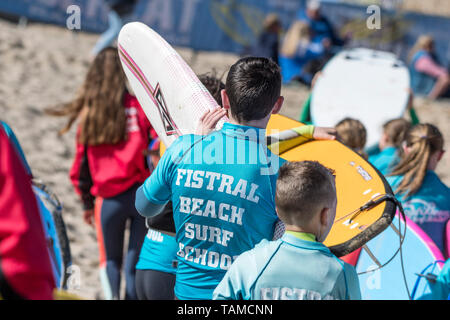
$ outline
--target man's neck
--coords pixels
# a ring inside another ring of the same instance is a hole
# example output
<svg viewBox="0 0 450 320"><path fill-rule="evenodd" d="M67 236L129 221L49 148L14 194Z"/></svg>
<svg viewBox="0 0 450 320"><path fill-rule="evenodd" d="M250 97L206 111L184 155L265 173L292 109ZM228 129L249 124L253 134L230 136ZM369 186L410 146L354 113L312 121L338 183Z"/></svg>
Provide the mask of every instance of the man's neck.
<svg viewBox="0 0 450 320"><path fill-rule="evenodd" d="M246 122L242 122L238 121L235 119L230 115L228 115L229 121L229 123L237 125L247 126L254 127L262 129L266 129L268 122L270 118L271 114L268 115L268 116L262 119L258 120L253 120Z"/></svg>

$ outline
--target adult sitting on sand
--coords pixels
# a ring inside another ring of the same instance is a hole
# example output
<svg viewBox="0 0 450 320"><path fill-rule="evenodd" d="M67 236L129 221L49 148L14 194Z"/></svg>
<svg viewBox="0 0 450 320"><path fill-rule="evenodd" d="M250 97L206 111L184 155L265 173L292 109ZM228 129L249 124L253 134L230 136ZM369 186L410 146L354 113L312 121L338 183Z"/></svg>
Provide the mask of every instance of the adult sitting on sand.
<svg viewBox="0 0 450 320"><path fill-rule="evenodd" d="M450 83L449 71L439 63L436 57L434 39L430 36L424 35L419 38L409 54L409 65L411 76L411 86L414 94L427 96L431 99L435 99L447 93Z"/></svg>
<svg viewBox="0 0 450 320"><path fill-rule="evenodd" d="M295 21L289 29L284 39L282 44L280 57L279 57L283 80L283 83L287 84L294 80L298 80L308 85L310 85L314 76L315 72L311 71L309 67L313 61L318 61L324 55L324 45L320 42L312 42L311 30L306 23L299 21Z"/></svg>

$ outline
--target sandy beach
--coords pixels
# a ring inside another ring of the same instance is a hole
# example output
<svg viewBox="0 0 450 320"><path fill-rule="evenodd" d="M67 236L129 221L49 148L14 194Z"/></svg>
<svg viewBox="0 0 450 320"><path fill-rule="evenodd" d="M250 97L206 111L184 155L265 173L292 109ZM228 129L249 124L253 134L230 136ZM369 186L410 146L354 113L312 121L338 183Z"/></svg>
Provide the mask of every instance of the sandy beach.
<svg viewBox="0 0 450 320"><path fill-rule="evenodd" d="M21 28L17 24L0 20L0 118L10 124L20 141L35 176L43 180L58 195L64 206L64 216L68 231L74 264L78 266L80 271L80 286L71 288L72 292L89 299L102 299L103 295L98 275L98 257L95 230L83 223L81 205L69 180L68 173L73 159L75 143L75 127L67 134L62 137L58 136L58 130L65 124L65 119L49 117L43 113L44 108L73 99L84 79L89 63L89 53L98 38L96 34L76 33L60 27L38 24L30 24ZM214 52L204 52L194 53L191 49L178 49L197 74L208 72L215 68L219 75L224 74L238 58L234 55ZM415 103L415 107L422 122L429 122L438 126L445 136L445 149L450 151L450 100L433 102L417 99ZM285 87L281 93L287 98L281 114L298 119L302 105L308 94L308 89L304 87ZM450 155L448 152L436 171L446 184L450 185Z"/></svg>

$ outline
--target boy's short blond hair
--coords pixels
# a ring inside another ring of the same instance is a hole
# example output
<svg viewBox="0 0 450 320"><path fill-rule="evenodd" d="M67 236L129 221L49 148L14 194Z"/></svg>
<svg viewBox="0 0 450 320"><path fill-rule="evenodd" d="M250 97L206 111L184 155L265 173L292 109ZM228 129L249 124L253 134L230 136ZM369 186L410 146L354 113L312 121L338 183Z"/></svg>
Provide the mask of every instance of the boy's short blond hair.
<svg viewBox="0 0 450 320"><path fill-rule="evenodd" d="M279 170L276 188L276 195L275 199L278 215L285 224L299 226L301 227L307 225L311 219L325 207L331 207L336 200L336 192L334 171L325 167L318 162L314 161L303 161L299 162L286 162Z"/></svg>

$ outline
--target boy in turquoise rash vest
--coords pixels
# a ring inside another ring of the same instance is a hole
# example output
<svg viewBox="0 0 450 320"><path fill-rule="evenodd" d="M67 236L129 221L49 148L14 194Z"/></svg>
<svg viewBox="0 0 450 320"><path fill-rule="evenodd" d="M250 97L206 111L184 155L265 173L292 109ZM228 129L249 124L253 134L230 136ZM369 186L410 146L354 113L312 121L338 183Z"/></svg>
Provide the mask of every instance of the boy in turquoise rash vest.
<svg viewBox="0 0 450 320"><path fill-rule="evenodd" d="M286 226L286 231L283 237L276 241L263 240L253 249L244 253L238 257L213 293L213 299L248 300L274 300L295 299L305 300L328 299L361 299L358 277L354 267L340 260L332 254L326 246L321 243L329 233L335 217L337 200L336 195L335 179L332 171L324 167L317 162L306 161L286 163L280 168L277 184L276 199L277 214Z"/></svg>
<svg viewBox="0 0 450 320"><path fill-rule="evenodd" d="M187 135L179 137L164 154L153 173L136 192L136 207L141 214L148 217L158 215L168 201L172 199L177 242L180 247L177 254L178 264L175 287L175 294L178 299L211 299L213 291L237 256L253 247L263 239L273 239L274 226L278 219L275 210L275 187L278 169L284 161L269 150L266 144L265 130L271 114L279 112L284 100L280 95L281 89L281 77L279 67L269 59L250 57L240 60L232 66L228 74L225 90L222 90L222 103L230 122L224 124L222 129L206 135Z"/></svg>

